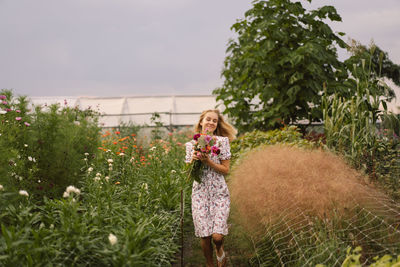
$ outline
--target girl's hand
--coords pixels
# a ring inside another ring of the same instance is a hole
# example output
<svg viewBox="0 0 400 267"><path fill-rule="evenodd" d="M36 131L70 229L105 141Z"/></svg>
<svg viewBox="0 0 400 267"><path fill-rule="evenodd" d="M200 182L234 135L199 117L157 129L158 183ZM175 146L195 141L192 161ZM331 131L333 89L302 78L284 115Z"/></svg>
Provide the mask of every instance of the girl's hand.
<svg viewBox="0 0 400 267"><path fill-rule="evenodd" d="M208 163L210 160L208 154L198 153L194 153L193 158L195 160L199 160L205 163Z"/></svg>

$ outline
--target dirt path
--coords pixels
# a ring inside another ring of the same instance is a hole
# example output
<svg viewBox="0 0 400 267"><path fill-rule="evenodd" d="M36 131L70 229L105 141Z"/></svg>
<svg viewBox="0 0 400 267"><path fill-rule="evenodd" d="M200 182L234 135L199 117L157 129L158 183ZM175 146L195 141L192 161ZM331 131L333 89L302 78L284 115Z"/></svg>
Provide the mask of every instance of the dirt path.
<svg viewBox="0 0 400 267"><path fill-rule="evenodd" d="M244 267L251 266L249 261L253 254L251 247L251 243L244 235L243 231L240 230L239 227L235 227L235 225L231 225L230 232L228 236L226 236L224 245L227 257L227 266L236 267ZM196 238L194 234L194 228L192 222L186 222L184 228L184 267L201 267L205 266L205 262L204 257L201 250L199 238ZM175 267L181 267L180 260L180 252L177 256L177 262L171 266ZM215 267L216 265L216 260L214 256Z"/></svg>

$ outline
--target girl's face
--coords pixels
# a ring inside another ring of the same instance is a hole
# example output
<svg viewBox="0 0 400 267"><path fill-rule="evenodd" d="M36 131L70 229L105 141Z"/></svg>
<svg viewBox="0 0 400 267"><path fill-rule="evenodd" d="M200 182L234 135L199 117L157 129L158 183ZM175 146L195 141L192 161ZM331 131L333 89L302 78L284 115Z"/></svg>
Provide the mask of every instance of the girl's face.
<svg viewBox="0 0 400 267"><path fill-rule="evenodd" d="M200 123L200 124L202 127L202 132L204 132L205 134L206 130L207 130L212 133L216 130L218 123L218 114L214 112L210 112L206 113L203 119Z"/></svg>

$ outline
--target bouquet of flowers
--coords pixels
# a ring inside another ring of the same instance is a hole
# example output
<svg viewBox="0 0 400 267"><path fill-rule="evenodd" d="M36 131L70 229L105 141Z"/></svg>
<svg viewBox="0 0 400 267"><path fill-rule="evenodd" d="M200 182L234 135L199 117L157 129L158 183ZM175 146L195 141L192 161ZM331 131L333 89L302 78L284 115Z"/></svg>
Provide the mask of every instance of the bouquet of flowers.
<svg viewBox="0 0 400 267"><path fill-rule="evenodd" d="M216 144L216 138L211 136L209 132L205 133L207 134L199 133L195 134L193 137L194 149L194 153L199 156L202 154L216 155L220 155L220 150ZM201 179L200 177L204 167L201 161L192 159L188 166L188 177L193 179L199 183L201 183Z"/></svg>

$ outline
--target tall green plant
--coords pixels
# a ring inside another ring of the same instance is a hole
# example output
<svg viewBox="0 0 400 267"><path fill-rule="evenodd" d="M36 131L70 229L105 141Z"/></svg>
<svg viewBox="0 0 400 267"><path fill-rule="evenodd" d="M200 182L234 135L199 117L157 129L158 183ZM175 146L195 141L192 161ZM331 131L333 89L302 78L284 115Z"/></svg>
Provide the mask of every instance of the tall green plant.
<svg viewBox="0 0 400 267"><path fill-rule="evenodd" d="M378 136L379 128L378 123L388 116L386 99L381 97L381 93L384 89L385 85L377 78L379 74L373 73L371 61L367 64L368 70L364 60L360 66L354 65L353 73L354 77L353 81L356 85L356 90L354 95L346 99L337 94L330 95L325 87L322 99L323 109L324 128L326 137L326 143L328 147L342 153L350 159L356 167L365 167L374 177L376 173L375 167L377 151L385 148L385 142ZM374 48L372 47L370 53L374 54Z"/></svg>

